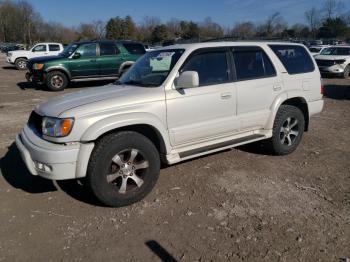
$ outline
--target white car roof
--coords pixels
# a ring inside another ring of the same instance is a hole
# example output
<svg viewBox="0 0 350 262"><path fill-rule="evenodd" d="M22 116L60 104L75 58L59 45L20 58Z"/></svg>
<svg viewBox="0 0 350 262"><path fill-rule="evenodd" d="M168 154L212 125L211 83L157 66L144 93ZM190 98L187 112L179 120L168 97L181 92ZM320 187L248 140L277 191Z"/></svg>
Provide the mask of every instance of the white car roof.
<svg viewBox="0 0 350 262"><path fill-rule="evenodd" d="M260 46L266 46L271 44L274 45L289 45L304 46L303 44L287 42L282 42L262 41L244 41L236 42L223 41L219 42L207 42L199 43L181 44L177 44L165 47L156 50L180 49L193 50L201 48L219 47L234 46L253 46L251 45Z"/></svg>

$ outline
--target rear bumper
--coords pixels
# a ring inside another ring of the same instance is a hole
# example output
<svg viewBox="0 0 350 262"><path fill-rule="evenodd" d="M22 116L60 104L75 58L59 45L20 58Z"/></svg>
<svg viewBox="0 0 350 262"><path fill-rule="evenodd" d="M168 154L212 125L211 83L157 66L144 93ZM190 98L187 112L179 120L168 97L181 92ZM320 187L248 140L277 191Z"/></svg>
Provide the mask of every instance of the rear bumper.
<svg viewBox="0 0 350 262"><path fill-rule="evenodd" d="M321 66L319 66L319 71L320 69L321 74L336 75L340 75L339 76L344 74L344 72L345 68L341 65L335 65L327 67Z"/></svg>
<svg viewBox="0 0 350 262"><path fill-rule="evenodd" d="M55 144L44 140L39 137L26 125L23 130L16 138L16 144L18 149L25 164L32 175L39 176L53 180L63 180L72 179L85 176L88 159L93 148L93 144L82 145L81 143L76 143L72 145ZM87 159L82 159L82 156L87 157Z"/></svg>
<svg viewBox="0 0 350 262"><path fill-rule="evenodd" d="M321 98L321 100L311 101L313 102L308 102L309 117L310 116L311 116L322 112L324 104L324 102Z"/></svg>

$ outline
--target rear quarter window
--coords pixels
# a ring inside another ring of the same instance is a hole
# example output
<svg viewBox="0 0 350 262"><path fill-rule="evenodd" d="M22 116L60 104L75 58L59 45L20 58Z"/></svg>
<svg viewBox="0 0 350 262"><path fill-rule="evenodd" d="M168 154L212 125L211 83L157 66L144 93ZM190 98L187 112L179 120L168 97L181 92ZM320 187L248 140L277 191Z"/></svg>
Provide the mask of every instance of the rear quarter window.
<svg viewBox="0 0 350 262"><path fill-rule="evenodd" d="M60 51L60 46L59 45L51 44L49 46L49 51Z"/></svg>
<svg viewBox="0 0 350 262"><path fill-rule="evenodd" d="M289 74L299 74L311 72L315 70L314 64L309 54L304 47L296 45L269 45L269 46L277 56L284 66Z"/></svg>
<svg viewBox="0 0 350 262"><path fill-rule="evenodd" d="M144 46L142 44L132 43L124 43L123 45L127 50L130 54L141 55L145 54L146 52Z"/></svg>

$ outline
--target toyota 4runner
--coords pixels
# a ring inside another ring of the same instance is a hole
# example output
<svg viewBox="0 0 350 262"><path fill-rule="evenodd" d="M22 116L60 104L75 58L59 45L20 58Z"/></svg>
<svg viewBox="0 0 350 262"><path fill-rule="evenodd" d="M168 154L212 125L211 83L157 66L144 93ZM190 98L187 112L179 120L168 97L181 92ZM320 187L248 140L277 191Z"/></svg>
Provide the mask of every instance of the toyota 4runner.
<svg viewBox="0 0 350 262"><path fill-rule="evenodd" d="M144 46L140 43L129 41L121 41L101 40L97 41L79 42L70 44L59 56L53 57L42 57L29 60L28 65L29 72L26 75L27 80L40 84L45 84L52 91L61 91L71 82L105 80L114 80L121 76L136 60L146 52Z"/></svg>
<svg viewBox="0 0 350 262"><path fill-rule="evenodd" d="M16 144L29 171L33 174L54 180L77 179L85 178L83 181L100 201L109 206L125 206L140 200L146 196L154 186L159 176L161 163L170 164L241 145L265 139L272 152L277 155L284 155L293 152L300 143L304 131L308 130L310 116L321 112L323 107L321 78L317 66L304 46L290 43L230 42L219 43L205 43L171 46L146 53L115 84L97 88L93 88L55 98L36 107L23 130L16 138Z"/></svg>

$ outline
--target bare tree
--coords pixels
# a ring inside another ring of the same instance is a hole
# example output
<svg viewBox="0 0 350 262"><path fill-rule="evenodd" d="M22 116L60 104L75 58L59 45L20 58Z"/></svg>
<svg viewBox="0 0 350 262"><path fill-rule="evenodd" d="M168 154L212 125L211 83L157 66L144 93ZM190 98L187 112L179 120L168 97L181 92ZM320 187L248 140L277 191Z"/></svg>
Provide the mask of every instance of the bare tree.
<svg viewBox="0 0 350 262"><path fill-rule="evenodd" d="M324 4L323 9L325 13L326 17L326 19L330 19L334 17L334 15L340 12L344 8L344 4L342 0L326 0Z"/></svg>
<svg viewBox="0 0 350 262"><path fill-rule="evenodd" d="M313 37L315 38L317 31L318 28L320 24L320 11L318 10L314 7L311 8L311 9L305 12L305 17L306 19L311 32L312 32Z"/></svg>
<svg viewBox="0 0 350 262"><path fill-rule="evenodd" d="M93 30L98 37L100 39L105 38L106 34L106 22L99 20L92 22L93 26Z"/></svg>
<svg viewBox="0 0 350 262"><path fill-rule="evenodd" d="M240 39L247 39L253 37L255 34L255 25L251 22L247 21L247 22L236 23L234 27L233 27L231 31L231 35Z"/></svg>
<svg viewBox="0 0 350 262"><path fill-rule="evenodd" d="M269 37L281 32L288 27L286 23L282 17L279 12L275 12L267 18L265 22L262 25L258 26L258 31L260 36L267 36Z"/></svg>

